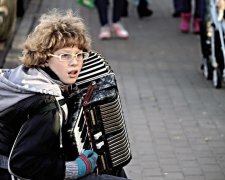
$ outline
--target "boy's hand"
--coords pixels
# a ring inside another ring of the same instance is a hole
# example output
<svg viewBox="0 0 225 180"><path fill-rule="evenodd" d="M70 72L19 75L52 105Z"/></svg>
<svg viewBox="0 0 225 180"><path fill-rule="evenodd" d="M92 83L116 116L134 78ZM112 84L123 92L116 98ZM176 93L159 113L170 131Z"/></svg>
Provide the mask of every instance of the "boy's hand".
<svg viewBox="0 0 225 180"><path fill-rule="evenodd" d="M89 150L85 150L75 161L77 162L78 166L78 178L82 177L88 174L93 172L97 165L96 162L98 157L97 153L93 152L95 151Z"/></svg>

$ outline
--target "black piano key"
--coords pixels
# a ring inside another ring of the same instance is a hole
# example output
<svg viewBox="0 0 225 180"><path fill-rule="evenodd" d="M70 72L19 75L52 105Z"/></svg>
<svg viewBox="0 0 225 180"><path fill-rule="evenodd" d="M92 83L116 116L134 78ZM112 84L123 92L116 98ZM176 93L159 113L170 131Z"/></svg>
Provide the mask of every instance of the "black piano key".
<svg viewBox="0 0 225 180"><path fill-rule="evenodd" d="M86 136L83 147L83 149L90 149L90 141L87 133Z"/></svg>
<svg viewBox="0 0 225 180"><path fill-rule="evenodd" d="M80 137L81 138L81 142L84 143L85 141L85 139L87 135L87 129L86 124L84 124Z"/></svg>
<svg viewBox="0 0 225 180"><path fill-rule="evenodd" d="M85 123L83 118L81 118L78 124L79 130L79 132L81 132Z"/></svg>

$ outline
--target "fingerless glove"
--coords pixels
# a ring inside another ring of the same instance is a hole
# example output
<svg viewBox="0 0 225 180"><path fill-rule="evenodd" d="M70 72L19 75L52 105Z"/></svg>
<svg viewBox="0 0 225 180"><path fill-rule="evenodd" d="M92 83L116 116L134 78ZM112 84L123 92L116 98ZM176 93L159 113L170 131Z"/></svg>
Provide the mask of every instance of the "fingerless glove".
<svg viewBox="0 0 225 180"><path fill-rule="evenodd" d="M97 165L96 163L98 155L93 151L91 150L87 150L83 152L76 160L76 161L78 165L78 178L90 173L93 172Z"/></svg>
<svg viewBox="0 0 225 180"><path fill-rule="evenodd" d="M85 150L84 152L80 154L80 155L75 161L67 162L66 165L66 173L65 178L68 179L72 178L76 178L76 179L84 176L93 172L95 169L97 165L96 163L98 156L94 151L90 150Z"/></svg>

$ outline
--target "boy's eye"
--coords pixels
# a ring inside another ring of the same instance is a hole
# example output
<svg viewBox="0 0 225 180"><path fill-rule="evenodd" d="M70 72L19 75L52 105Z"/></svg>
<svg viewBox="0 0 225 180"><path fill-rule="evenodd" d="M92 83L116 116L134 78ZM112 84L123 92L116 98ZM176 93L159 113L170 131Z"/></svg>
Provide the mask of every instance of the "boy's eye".
<svg viewBox="0 0 225 180"><path fill-rule="evenodd" d="M72 57L72 55L70 54L61 54L60 57L61 55L61 59L71 59Z"/></svg>
<svg viewBox="0 0 225 180"><path fill-rule="evenodd" d="M83 58L83 53L77 53L76 56L78 59Z"/></svg>

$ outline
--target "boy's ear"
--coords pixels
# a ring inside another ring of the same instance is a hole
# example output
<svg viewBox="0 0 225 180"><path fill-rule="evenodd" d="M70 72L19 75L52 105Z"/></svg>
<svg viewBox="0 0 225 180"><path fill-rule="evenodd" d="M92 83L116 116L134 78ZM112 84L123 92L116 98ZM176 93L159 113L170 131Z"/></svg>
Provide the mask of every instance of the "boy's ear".
<svg viewBox="0 0 225 180"><path fill-rule="evenodd" d="M49 67L48 61L47 60L44 64L45 67Z"/></svg>
<svg viewBox="0 0 225 180"><path fill-rule="evenodd" d="M49 61L45 61L45 63L41 64L41 66L42 68L49 67L48 62Z"/></svg>

